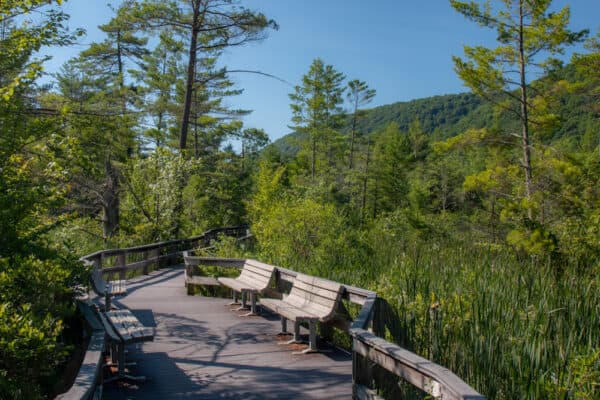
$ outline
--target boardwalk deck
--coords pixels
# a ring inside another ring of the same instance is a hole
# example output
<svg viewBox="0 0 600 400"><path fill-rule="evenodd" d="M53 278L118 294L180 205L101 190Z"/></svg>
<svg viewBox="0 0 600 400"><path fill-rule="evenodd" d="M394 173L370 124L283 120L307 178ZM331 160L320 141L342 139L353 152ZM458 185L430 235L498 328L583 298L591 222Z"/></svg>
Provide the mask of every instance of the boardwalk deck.
<svg viewBox="0 0 600 400"><path fill-rule="evenodd" d="M148 380L139 384L122 382L106 384L103 391L105 399L263 399L350 399L352 395L352 358L341 351L324 354L293 355L290 347L277 345L278 338L273 335L280 329L279 318L266 316L242 318L224 306L230 300L187 295L184 287L183 268L163 269L129 282L128 295L114 302L129 307L142 323L156 328L154 341L129 347L128 361L137 361L137 366L132 367L134 374L147 376Z"/></svg>

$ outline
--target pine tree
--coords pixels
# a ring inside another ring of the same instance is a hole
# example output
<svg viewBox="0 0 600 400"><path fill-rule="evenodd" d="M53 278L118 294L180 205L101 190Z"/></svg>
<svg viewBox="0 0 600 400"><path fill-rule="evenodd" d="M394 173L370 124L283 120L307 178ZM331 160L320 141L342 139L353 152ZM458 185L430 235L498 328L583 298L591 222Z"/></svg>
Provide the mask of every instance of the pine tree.
<svg viewBox="0 0 600 400"><path fill-rule="evenodd" d="M198 61L203 52L217 51L263 39L268 28L277 29L276 23L262 14L240 6L240 0L174 0L167 2L160 0L145 0L136 9L134 21L142 28L149 30L167 31L184 39L189 48L187 60L187 71L180 128L179 146L182 151L187 147L187 139L192 113L192 107L196 82Z"/></svg>
<svg viewBox="0 0 600 400"><path fill-rule="evenodd" d="M350 140L350 145L348 167L351 171L353 168L355 143L357 134L356 130L358 120L361 114L359 108L368 104L372 101L376 94L375 90L369 88L365 81L355 80L348 82L348 87L347 98L351 105L352 113L352 122Z"/></svg>
<svg viewBox="0 0 600 400"><path fill-rule="evenodd" d="M530 201L534 191L531 152L531 134L532 120L530 115L532 104L529 91L530 78L535 72L547 70L557 65L558 61L550 56L562 53L565 46L581 40L585 32L573 32L568 29L570 12L568 5L557 12L548 11L552 0L502 0L503 9L494 13L488 0L482 3L473 1L466 2L451 0L452 7L469 19L483 26L497 31L499 46L493 49L480 46L464 48L466 58L453 57L456 71L465 84L477 94L497 104L518 117L522 129L518 135L522 155L521 166L524 172L525 196ZM528 212L529 219L533 218L531 208Z"/></svg>
<svg viewBox="0 0 600 400"><path fill-rule="evenodd" d="M343 115L341 106L345 89L342 85L345 75L335 70L333 66L325 64L322 60L317 58L313 62L307 74L303 76L301 85L296 85L294 93L288 95L292 101L291 106L293 114L292 120L293 124L292 128L307 135L310 144L311 164L311 178L314 184L316 178L317 170L318 148L324 148L328 168L333 161L333 153L338 131L342 123Z"/></svg>

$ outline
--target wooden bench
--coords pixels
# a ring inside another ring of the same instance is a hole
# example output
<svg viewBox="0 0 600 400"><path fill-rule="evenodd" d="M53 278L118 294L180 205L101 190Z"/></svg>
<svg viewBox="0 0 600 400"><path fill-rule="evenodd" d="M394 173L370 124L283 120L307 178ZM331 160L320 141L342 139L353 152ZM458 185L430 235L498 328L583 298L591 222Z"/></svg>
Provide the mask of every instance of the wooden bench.
<svg viewBox="0 0 600 400"><path fill-rule="evenodd" d="M123 295L127 293L127 281L123 280L105 281L99 268L93 267L92 270L91 279L94 291L100 296L104 296L105 300L105 306L106 310L109 310L111 306L111 298L119 295Z"/></svg>
<svg viewBox="0 0 600 400"><path fill-rule="evenodd" d="M129 309L118 309L99 313L100 319L104 327L107 336L110 342L116 346L116 355L114 345L111 348L113 363L118 362L118 374L115 376L103 382L108 382L119 379L127 379L137 381L142 381L146 378L142 376L133 376L126 373L125 368L126 364L125 359L125 345L147 341L152 341L154 337L153 329L142 325L138 319L133 315Z"/></svg>
<svg viewBox="0 0 600 400"><path fill-rule="evenodd" d="M242 300L242 308L245 308L246 295L249 294L251 299L251 305L250 312L243 316L256 315L256 295L263 292L270 287L274 275L275 267L271 265L265 264L255 260L247 259L244 263L240 275L236 278L221 277L217 278L219 282L233 290L234 304L237 300L236 293L240 293Z"/></svg>
<svg viewBox="0 0 600 400"><path fill-rule="evenodd" d="M219 286L221 285L217 278L202 275L200 266L190 262L190 257L186 255L187 251L184 254L185 270L184 268L185 280L185 286L187 290L187 295L192 295L193 293L192 287L197 285L204 286Z"/></svg>
<svg viewBox="0 0 600 400"><path fill-rule="evenodd" d="M300 324L305 322L309 323L309 347L300 353L318 352L316 341L316 322L328 322L333 318L340 302L342 291L342 284L302 274L297 274L290 293L281 300L262 298L260 304L264 307L280 315L282 326L282 333L287 333L287 320L294 321L294 328L293 339L286 343L295 343L300 342L299 334Z"/></svg>

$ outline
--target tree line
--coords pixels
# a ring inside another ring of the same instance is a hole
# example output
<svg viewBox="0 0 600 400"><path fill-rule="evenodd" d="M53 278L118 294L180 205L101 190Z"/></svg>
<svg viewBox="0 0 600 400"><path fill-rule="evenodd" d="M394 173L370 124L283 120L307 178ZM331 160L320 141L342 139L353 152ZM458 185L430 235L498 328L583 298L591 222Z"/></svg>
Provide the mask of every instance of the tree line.
<svg viewBox="0 0 600 400"><path fill-rule="evenodd" d="M251 111L227 107L227 99L241 92L219 59L227 48L265 39L277 26L276 22L236 0L126 0L113 10L115 15L101 27L105 37L65 63L50 85L39 84L44 58L37 55L42 46L72 45L84 32L68 30L61 0L7 0L0 4L0 388L0 398L41 398L53 396L58 372L77 342L78 328L72 286L85 281L87 272L76 260L80 255L106 247L121 247L193 235L212 227L248 223L258 240L252 256L266 261L377 291L390 305L389 339L450 368L490 398L593 398L597 395L598 335L597 297L599 293L600 225L598 106L600 35L587 37L585 53L575 55L566 68L555 58L569 45L583 41L589 33L569 31L569 7L550 13L550 0L504 1L491 8L487 3L451 1L451 5L468 19L497 32L498 47L465 47L464 56L454 58L456 72L473 92L455 103L444 97L432 107L459 108L468 117L436 130L415 111L414 119L375 125L367 119L381 111L366 109L377 94L365 81L347 75L317 57L290 93L294 152L281 151L261 128L243 126L240 118Z"/></svg>

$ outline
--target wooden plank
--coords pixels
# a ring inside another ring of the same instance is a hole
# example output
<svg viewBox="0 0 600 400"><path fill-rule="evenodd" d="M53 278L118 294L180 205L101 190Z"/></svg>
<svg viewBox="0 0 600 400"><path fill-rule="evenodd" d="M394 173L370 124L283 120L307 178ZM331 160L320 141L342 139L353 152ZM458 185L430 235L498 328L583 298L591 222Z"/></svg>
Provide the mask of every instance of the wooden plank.
<svg viewBox="0 0 600 400"><path fill-rule="evenodd" d="M268 280L270 280L273 274L273 270L261 269L263 268L256 267L250 264L246 263L243 268L242 272L245 271L254 275L265 278Z"/></svg>
<svg viewBox="0 0 600 400"><path fill-rule="evenodd" d="M187 277L185 281L186 285L192 285L213 286L221 286L221 283L217 280L218 279L213 277L199 276L195 275L197 276L193 276Z"/></svg>
<svg viewBox="0 0 600 400"><path fill-rule="evenodd" d="M99 317L102 324L103 324L104 330L106 334L112 342L113 341L119 343L123 341L107 318L104 314L105 313L99 313Z"/></svg>
<svg viewBox="0 0 600 400"><path fill-rule="evenodd" d="M308 284L314 286L331 290L336 292L340 290L342 284L335 282L316 277L298 273L295 279Z"/></svg>
<svg viewBox="0 0 600 400"><path fill-rule="evenodd" d="M413 385L437 398L461 400L481 400L486 399L449 370L398 346L388 342L364 330L352 330L353 340L353 351L364 356L389 371L404 379Z"/></svg>
<svg viewBox="0 0 600 400"><path fill-rule="evenodd" d="M103 361L104 339L104 331L100 330L92 333L85 355L74 382L70 389L66 392L56 397L57 400L78 400L91 398L96 388L96 384L99 380Z"/></svg>
<svg viewBox="0 0 600 400"><path fill-rule="evenodd" d="M296 282L294 285L292 290L295 290L298 294L300 296L307 299L319 298L327 304L332 303L336 303L340 296L340 293L321 288L308 285L302 282Z"/></svg>
<svg viewBox="0 0 600 400"><path fill-rule="evenodd" d="M275 266L268 264L252 259L246 259L245 261L245 265L247 265L266 271L270 274L272 274L276 268Z"/></svg>

